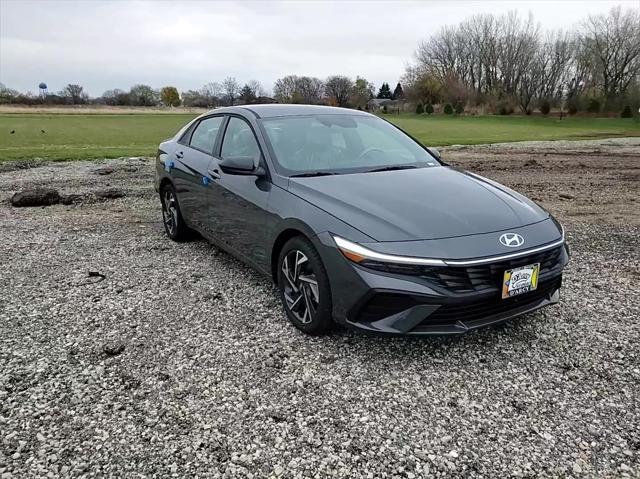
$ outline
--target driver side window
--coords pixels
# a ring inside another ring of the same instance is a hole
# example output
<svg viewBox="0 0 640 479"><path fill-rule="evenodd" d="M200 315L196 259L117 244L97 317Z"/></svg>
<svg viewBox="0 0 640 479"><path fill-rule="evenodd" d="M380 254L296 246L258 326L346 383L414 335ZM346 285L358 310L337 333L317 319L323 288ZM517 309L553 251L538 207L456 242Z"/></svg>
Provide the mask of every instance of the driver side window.
<svg viewBox="0 0 640 479"><path fill-rule="evenodd" d="M221 155L222 158L235 157L247 157L258 158L260 154L260 150L256 139L250 127L245 121L235 117L231 117L226 129L223 141Z"/></svg>

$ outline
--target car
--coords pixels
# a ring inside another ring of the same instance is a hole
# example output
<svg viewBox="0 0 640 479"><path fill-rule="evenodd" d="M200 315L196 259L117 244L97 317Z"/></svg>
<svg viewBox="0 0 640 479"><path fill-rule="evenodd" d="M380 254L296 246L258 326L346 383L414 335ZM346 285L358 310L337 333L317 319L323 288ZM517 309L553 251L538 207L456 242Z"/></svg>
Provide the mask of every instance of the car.
<svg viewBox="0 0 640 479"><path fill-rule="evenodd" d="M405 335L458 334L503 321L558 302L563 269L570 259L562 225L544 209L525 197L489 179L448 166L435 148L428 148L386 120L362 111L327 106L268 104L220 108L207 112L187 124L172 138L159 145L154 186L159 193L166 235L177 242L187 240L197 233L271 279L276 285L287 317L295 327L310 335L328 332L336 323L374 334Z"/></svg>

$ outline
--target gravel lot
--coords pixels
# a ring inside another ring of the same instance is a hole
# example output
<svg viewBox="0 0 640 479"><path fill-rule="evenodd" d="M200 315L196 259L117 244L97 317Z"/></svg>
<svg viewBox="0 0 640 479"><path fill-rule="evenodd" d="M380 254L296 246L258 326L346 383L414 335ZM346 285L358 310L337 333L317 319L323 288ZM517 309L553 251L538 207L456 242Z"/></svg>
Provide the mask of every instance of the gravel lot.
<svg viewBox="0 0 640 479"><path fill-rule="evenodd" d="M174 244L163 235L159 205L152 187L152 161L135 159L51 164L24 170L8 164L0 175L0 287L0 477L187 477L640 477L640 197L640 140L450 148L443 155L451 163L501 181L539 200L565 223L573 255L565 277L562 303L497 327L456 338L371 338L343 330L322 338L305 337L286 322L270 282L202 240L186 244ZM26 186L51 186L66 194L85 194L80 204L14 209L4 200ZM86 194L104 187L122 188L127 197L105 201Z"/></svg>

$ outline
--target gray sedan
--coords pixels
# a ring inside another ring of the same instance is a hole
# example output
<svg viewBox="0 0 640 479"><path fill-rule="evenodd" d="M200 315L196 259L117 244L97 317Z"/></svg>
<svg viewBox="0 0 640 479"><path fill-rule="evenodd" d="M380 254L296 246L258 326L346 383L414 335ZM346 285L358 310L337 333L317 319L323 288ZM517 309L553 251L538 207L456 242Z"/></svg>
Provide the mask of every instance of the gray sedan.
<svg viewBox="0 0 640 479"><path fill-rule="evenodd" d="M271 278L277 284L287 318L299 329L312 335L326 332L335 322L372 333L397 334L457 334L512 318L558 301L562 277L569 255L561 225L544 209L516 192L483 177L446 166L435 149L429 149L387 121L365 112L332 107L293 105L252 105L213 110L196 118L158 148L155 188L160 195L166 233L172 240L183 241L197 233Z"/></svg>

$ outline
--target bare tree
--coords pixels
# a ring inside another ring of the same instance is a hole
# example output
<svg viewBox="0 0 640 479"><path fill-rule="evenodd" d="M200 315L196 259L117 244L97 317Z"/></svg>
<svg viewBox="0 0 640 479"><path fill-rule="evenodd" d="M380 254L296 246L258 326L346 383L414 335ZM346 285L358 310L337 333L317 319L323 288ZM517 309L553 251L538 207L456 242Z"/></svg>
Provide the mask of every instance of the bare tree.
<svg viewBox="0 0 640 479"><path fill-rule="evenodd" d="M197 91L195 90L189 90L182 93L182 102L184 106L189 107L211 108L212 106L207 98L203 95L202 90Z"/></svg>
<svg viewBox="0 0 640 479"><path fill-rule="evenodd" d="M193 100L201 103L203 98L206 107L211 108L215 107L218 103L223 91L222 87L219 83L215 82L210 82L202 87L199 93L199 99ZM192 97L196 99L196 96Z"/></svg>
<svg viewBox="0 0 640 479"><path fill-rule="evenodd" d="M119 105L125 105L129 103L129 97L128 93L123 90L115 88L115 89L105 91L101 97L105 104L110 105L118 106Z"/></svg>
<svg viewBox="0 0 640 479"><path fill-rule="evenodd" d="M640 72L640 12L629 9L624 12L619 6L611 9L608 15L595 15L589 16L583 25L582 40L585 49L593 55L596 65L600 85L605 98L609 100L618 95L626 92L630 84Z"/></svg>
<svg viewBox="0 0 640 479"><path fill-rule="evenodd" d="M274 85L274 96L279 103L293 103L316 104L320 103L323 97L324 87L322 80L314 77L289 75L277 80Z"/></svg>
<svg viewBox="0 0 640 479"><path fill-rule="evenodd" d="M138 106L156 106L159 101L159 92L148 85L139 84L134 86L130 89L129 96L129 100L131 105Z"/></svg>
<svg viewBox="0 0 640 479"><path fill-rule="evenodd" d="M528 112L534 99L552 102L561 100L562 91L567 89L576 77L572 62L573 54L573 42L569 35L559 32L549 33L543 41L536 41L532 46L531 56L529 60L522 59L524 67L520 74L514 94L519 106L524 113ZM577 92L578 82L571 92Z"/></svg>
<svg viewBox="0 0 640 479"><path fill-rule="evenodd" d="M60 96L64 97L68 99L70 103L75 104L79 104L84 103L88 100L88 95L83 91L83 87L77 84L69 84L60 92Z"/></svg>
<svg viewBox="0 0 640 479"><path fill-rule="evenodd" d="M267 96L266 90L263 87L259 81L255 80L250 80L247 84L247 85L255 97L262 97Z"/></svg>
<svg viewBox="0 0 640 479"><path fill-rule="evenodd" d="M504 15L485 14L473 16L457 25L444 27L434 35L419 44L415 54L416 64L408 67L404 79L409 96L415 99L433 95L425 91L425 79L440 82L442 98L446 100L467 92L474 92L475 100L479 102L491 97L498 101L516 102L525 113L536 100L558 104L564 93L566 100L571 100L586 91L600 92L609 99L625 96L632 86L637 84L640 73L640 10L626 10L616 7L607 15L590 16L584 23L579 35L558 32L542 35L540 28L531 15L523 18L513 11Z"/></svg>
<svg viewBox="0 0 640 479"><path fill-rule="evenodd" d="M296 92L304 104L317 104L321 102L324 94L324 82L318 78L314 77L303 76L298 78L296 85Z"/></svg>
<svg viewBox="0 0 640 479"><path fill-rule="evenodd" d="M274 84L274 98L280 103L292 103L296 90L298 77L294 75L288 75L284 77L276 80Z"/></svg>
<svg viewBox="0 0 640 479"><path fill-rule="evenodd" d="M354 85L353 81L348 77L339 75L335 75L327 78L325 82L325 93L330 100L338 106L345 107L343 106L348 106L351 92Z"/></svg>
<svg viewBox="0 0 640 479"><path fill-rule="evenodd" d="M236 81L235 77L228 77L223 80L222 84L222 88L224 92L224 96L226 101L229 105L233 106L235 101L239 95L240 87L239 83Z"/></svg>
<svg viewBox="0 0 640 479"><path fill-rule="evenodd" d="M14 101L20 94L19 92L13 89L8 88L4 84L0 83L0 104L4 104L13 103Z"/></svg>

